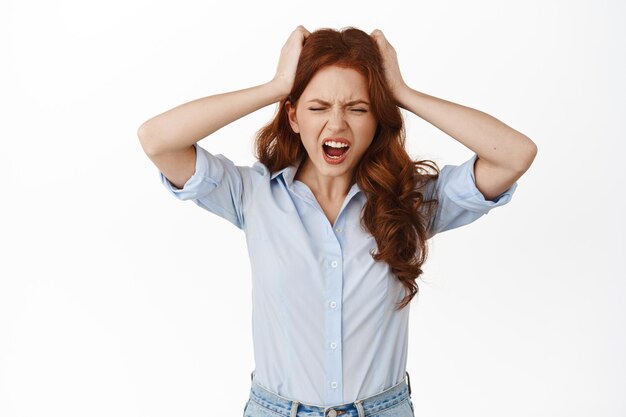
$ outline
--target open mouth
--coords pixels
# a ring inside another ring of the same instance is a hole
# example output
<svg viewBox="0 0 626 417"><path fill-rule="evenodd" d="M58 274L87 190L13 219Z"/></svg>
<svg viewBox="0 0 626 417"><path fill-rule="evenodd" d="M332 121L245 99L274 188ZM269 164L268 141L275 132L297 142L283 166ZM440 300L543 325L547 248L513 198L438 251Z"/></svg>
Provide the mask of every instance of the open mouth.
<svg viewBox="0 0 626 417"><path fill-rule="evenodd" d="M325 161L330 164L334 165L342 163L346 159L346 155L349 155L350 143L346 139L342 138L326 138L323 143L322 147Z"/></svg>

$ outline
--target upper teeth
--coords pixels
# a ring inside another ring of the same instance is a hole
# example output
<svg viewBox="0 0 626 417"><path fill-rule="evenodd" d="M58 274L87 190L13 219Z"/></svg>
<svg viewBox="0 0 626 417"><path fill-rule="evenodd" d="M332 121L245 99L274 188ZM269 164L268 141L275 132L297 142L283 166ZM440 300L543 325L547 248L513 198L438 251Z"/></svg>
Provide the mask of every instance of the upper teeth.
<svg viewBox="0 0 626 417"><path fill-rule="evenodd" d="M347 147L349 147L349 145L345 143L340 142L328 141L323 144L336 148Z"/></svg>

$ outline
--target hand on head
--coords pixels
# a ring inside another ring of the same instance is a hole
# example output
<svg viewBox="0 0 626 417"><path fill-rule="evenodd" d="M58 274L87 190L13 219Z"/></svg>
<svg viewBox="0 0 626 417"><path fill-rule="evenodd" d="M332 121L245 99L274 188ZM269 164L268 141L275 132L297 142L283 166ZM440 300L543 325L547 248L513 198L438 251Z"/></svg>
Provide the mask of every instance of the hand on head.
<svg viewBox="0 0 626 417"><path fill-rule="evenodd" d="M387 40L381 30L375 29L370 35L375 41L378 46L380 52L383 60L383 66L385 74L385 77L395 99L398 101L399 93L407 86L402 77L397 57L397 54L394 48Z"/></svg>
<svg viewBox="0 0 626 417"><path fill-rule="evenodd" d="M272 82L279 86L284 96L289 94L293 86L297 66L304 41L311 33L301 25L299 25L291 34L282 48L276 72Z"/></svg>

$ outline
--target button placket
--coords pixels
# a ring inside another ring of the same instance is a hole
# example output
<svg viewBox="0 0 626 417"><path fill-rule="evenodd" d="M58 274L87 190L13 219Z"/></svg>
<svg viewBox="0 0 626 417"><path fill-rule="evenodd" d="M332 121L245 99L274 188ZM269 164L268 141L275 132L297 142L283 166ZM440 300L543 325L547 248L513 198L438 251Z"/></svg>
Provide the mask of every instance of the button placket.
<svg viewBox="0 0 626 417"><path fill-rule="evenodd" d="M343 382L342 371L341 329L342 319L341 307L343 279L342 261L343 257L342 250L338 237L331 236L325 248L326 256L324 263L327 275L325 282L325 344L326 348L325 363L325 381L326 385L325 400L331 403L341 403L343 399L342 386ZM326 229L333 235L334 228Z"/></svg>

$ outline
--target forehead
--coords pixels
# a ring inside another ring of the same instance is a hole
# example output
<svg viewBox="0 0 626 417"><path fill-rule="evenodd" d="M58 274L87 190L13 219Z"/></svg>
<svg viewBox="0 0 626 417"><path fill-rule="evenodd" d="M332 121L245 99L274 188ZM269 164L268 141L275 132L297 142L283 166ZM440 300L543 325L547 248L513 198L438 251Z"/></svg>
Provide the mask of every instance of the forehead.
<svg viewBox="0 0 626 417"><path fill-rule="evenodd" d="M334 101L345 102L356 99L363 99L367 100L369 96L366 77L356 70L351 68L345 68L334 66L328 66L317 71L303 92L302 97L306 100L315 98L327 101Z"/></svg>

